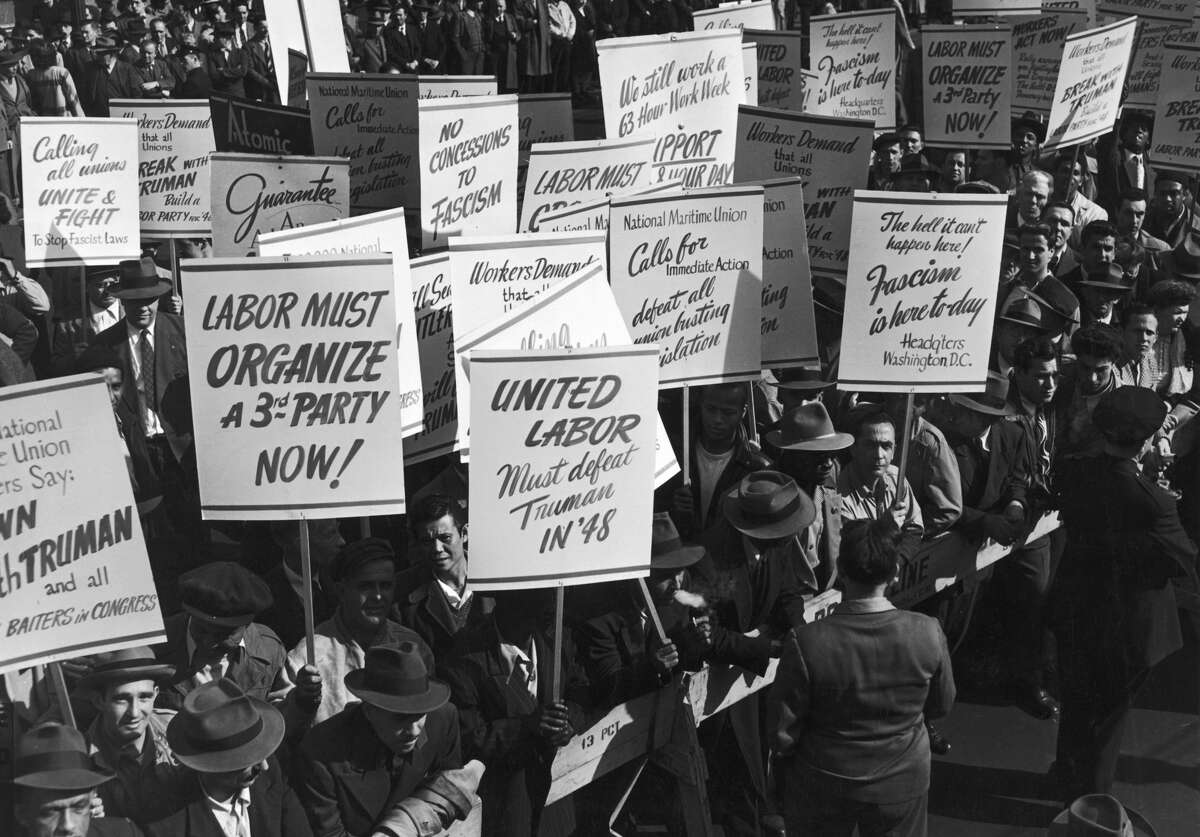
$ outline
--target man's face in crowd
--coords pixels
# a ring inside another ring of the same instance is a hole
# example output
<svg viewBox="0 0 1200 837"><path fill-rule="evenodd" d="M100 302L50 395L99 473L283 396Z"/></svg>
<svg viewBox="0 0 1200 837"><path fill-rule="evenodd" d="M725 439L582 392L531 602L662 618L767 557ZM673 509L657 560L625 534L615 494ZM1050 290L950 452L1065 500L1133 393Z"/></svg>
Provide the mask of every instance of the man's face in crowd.
<svg viewBox="0 0 1200 837"><path fill-rule="evenodd" d="M744 395L744 391L740 385L730 387L717 385L707 388L701 396L700 418L702 441L713 446L726 445L733 442L737 428L746 410Z"/></svg>
<svg viewBox="0 0 1200 837"><path fill-rule="evenodd" d="M1130 238L1135 238L1140 234L1145 218L1147 207L1146 201L1140 200L1134 201L1122 200L1117 213L1117 229L1121 234Z"/></svg>
<svg viewBox="0 0 1200 837"><path fill-rule="evenodd" d="M239 646L245 634L245 626L231 627L212 624L198 618L191 618L189 632L196 646L198 654L206 657L217 658L234 652Z"/></svg>
<svg viewBox="0 0 1200 837"><path fill-rule="evenodd" d="M1153 348L1157 335L1158 322L1156 316L1152 314L1141 314L1130 317L1122 332L1125 350L1128 357L1133 358L1145 357Z"/></svg>
<svg viewBox="0 0 1200 837"><path fill-rule="evenodd" d="M16 808L17 820L32 837L86 837L90 827L93 790L77 793L67 790L20 789L21 799Z"/></svg>
<svg viewBox="0 0 1200 837"><path fill-rule="evenodd" d="M902 154L913 154L920 153L923 148L923 142L919 132L911 129L907 129L899 132L901 150Z"/></svg>
<svg viewBox="0 0 1200 837"><path fill-rule="evenodd" d="M124 301L125 316L128 322L137 329L145 329L152 326L156 316L158 305L158 298L151 299L130 299Z"/></svg>
<svg viewBox="0 0 1200 837"><path fill-rule="evenodd" d="M1156 308L1156 318L1165 335L1172 336L1178 332L1188 317L1190 305L1175 305Z"/></svg>
<svg viewBox="0 0 1200 837"><path fill-rule="evenodd" d="M427 716L423 714L417 715L393 713L373 705L364 704L364 712L370 724L380 741L394 753L400 755L405 755L415 750L425 726Z"/></svg>
<svg viewBox="0 0 1200 837"><path fill-rule="evenodd" d="M1065 207L1053 207L1045 211L1041 221L1051 229L1052 237L1049 243L1052 250L1057 251L1066 245L1073 226L1073 213Z"/></svg>
<svg viewBox="0 0 1200 837"><path fill-rule="evenodd" d="M807 487L823 484L832 477L836 464L837 452L815 451L784 451L781 457L781 465L787 474L792 476L800 486Z"/></svg>
<svg viewBox="0 0 1200 837"><path fill-rule="evenodd" d="M161 43L165 43L167 39L167 31L165 23L160 20L156 20L151 25L151 30L155 41Z"/></svg>
<svg viewBox="0 0 1200 837"><path fill-rule="evenodd" d="M1023 276L1036 280L1040 279L1048 273L1048 268L1051 252L1047 239L1041 235L1027 233L1020 236L1020 269Z"/></svg>
<svg viewBox="0 0 1200 837"><path fill-rule="evenodd" d="M95 278L89 278L86 283L87 295L90 303L96 307L107 308L114 303L116 299L111 293L112 289L118 285L118 278L112 275Z"/></svg>
<svg viewBox="0 0 1200 837"><path fill-rule="evenodd" d="M154 62L157 52L156 45L152 42L146 42L140 46L141 59L144 64L148 65Z"/></svg>
<svg viewBox="0 0 1200 837"><path fill-rule="evenodd" d="M1080 164L1069 159L1063 159L1057 166L1054 175L1056 191L1066 200L1072 200L1082 184L1082 174Z"/></svg>
<svg viewBox="0 0 1200 837"><path fill-rule="evenodd" d="M1155 182L1155 201L1162 209L1164 213L1171 217L1177 217L1184 209L1184 193L1183 186L1179 181L1160 178Z"/></svg>
<svg viewBox="0 0 1200 837"><path fill-rule="evenodd" d="M241 770L218 773L209 773L203 774L204 789L215 798L227 799L253 785L259 776L268 771L269 767L268 763L265 759L257 763Z"/></svg>
<svg viewBox="0 0 1200 837"><path fill-rule="evenodd" d="M123 384L123 370L113 367L109 367L102 370L101 371L108 390L111 404L115 407L120 398Z"/></svg>
<svg viewBox="0 0 1200 837"><path fill-rule="evenodd" d="M1012 145L1015 152L1023 159L1027 159L1034 154L1037 148L1037 137L1034 132L1023 128L1018 128L1013 131L1012 138Z"/></svg>
<svg viewBox="0 0 1200 837"><path fill-rule="evenodd" d="M1116 242L1114 237L1093 235L1084 243L1079 254L1079 261L1085 273L1100 273L1105 271L1106 266L1115 260Z"/></svg>
<svg viewBox="0 0 1200 837"><path fill-rule="evenodd" d="M1079 285L1079 298L1082 309L1092 318L1098 321L1110 321L1116 302L1122 298L1123 293L1108 289L1094 287L1090 285Z"/></svg>
<svg viewBox="0 0 1200 837"><path fill-rule="evenodd" d="M233 19L235 23L240 24L245 22L248 18L248 7L244 4L238 4L233 7Z"/></svg>
<svg viewBox="0 0 1200 837"><path fill-rule="evenodd" d="M123 745L139 741L144 733L152 713L158 689L152 679L107 685L102 695L97 698L96 705L104 734L111 741Z"/></svg>
<svg viewBox="0 0 1200 837"><path fill-rule="evenodd" d="M194 53L187 53L184 58L184 65L187 71L199 68L202 63L200 54Z"/></svg>
<svg viewBox="0 0 1200 837"><path fill-rule="evenodd" d="M863 426L856 437L852 450L852 461L861 477L882 476L892 461L895 445L895 430L889 422L873 422Z"/></svg>
<svg viewBox="0 0 1200 837"><path fill-rule="evenodd" d="M461 531L451 515L447 514L437 520L425 523L417 532L417 544L423 555L432 565L436 572L448 573L466 564L466 533Z"/></svg>
<svg viewBox="0 0 1200 837"><path fill-rule="evenodd" d="M1049 403L1054 397L1057 387L1059 373L1057 361L1035 359L1028 370L1014 369L1013 378L1021 397L1032 404L1040 406Z"/></svg>
<svg viewBox="0 0 1200 837"><path fill-rule="evenodd" d="M995 337L998 355L1007 362L1011 363L1014 354L1015 348L1021 341L1038 335L1038 331L1029 326L1004 320L997 322Z"/></svg>
<svg viewBox="0 0 1200 837"><path fill-rule="evenodd" d="M198 36L198 42L204 44L212 44L214 37L214 31L212 27L208 26L201 29Z"/></svg>
<svg viewBox="0 0 1200 837"><path fill-rule="evenodd" d="M358 569L353 576L338 583L339 604L342 617L354 632L379 631L385 623L394 599L395 567L391 560L383 559L369 562Z"/></svg>
<svg viewBox="0 0 1200 837"><path fill-rule="evenodd" d="M895 143L880 148L876 153L877 166L883 173L894 173L899 171L902 154L900 143Z"/></svg>
<svg viewBox="0 0 1200 837"><path fill-rule="evenodd" d="M966 179L967 162L965 152L950 152L943 162L942 171L943 179L951 188L962 184Z"/></svg>
<svg viewBox="0 0 1200 837"><path fill-rule="evenodd" d="M684 588L687 573L685 569L661 569L659 570L651 570L648 585L653 600L658 604L669 604L672 600L675 592Z"/></svg>
<svg viewBox="0 0 1200 837"><path fill-rule="evenodd" d="M1150 139L1150 131L1146 124L1140 121L1126 121L1122 126L1120 134L1121 143L1124 149L1137 154L1143 153L1147 149Z"/></svg>
<svg viewBox="0 0 1200 837"><path fill-rule="evenodd" d="M1042 179L1032 179L1027 181L1023 181L1017 190L1018 206L1019 213L1023 219L1031 223L1040 219L1043 210L1050 197L1050 188Z"/></svg>
<svg viewBox="0 0 1200 837"><path fill-rule="evenodd" d="M1077 380L1081 393L1085 395L1094 395L1100 393L1111 381L1113 366L1112 360L1107 358L1098 358L1091 355L1080 353L1077 357L1076 368Z"/></svg>
<svg viewBox="0 0 1200 837"><path fill-rule="evenodd" d="M254 36L260 39L266 39L269 34L267 21L264 19L256 22L254 28Z"/></svg>

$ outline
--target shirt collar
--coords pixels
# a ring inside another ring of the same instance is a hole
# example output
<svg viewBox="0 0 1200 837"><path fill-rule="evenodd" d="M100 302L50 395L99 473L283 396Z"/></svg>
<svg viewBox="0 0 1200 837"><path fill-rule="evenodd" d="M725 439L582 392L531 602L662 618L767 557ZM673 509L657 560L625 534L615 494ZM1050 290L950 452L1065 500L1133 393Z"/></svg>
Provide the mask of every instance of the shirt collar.
<svg viewBox="0 0 1200 837"><path fill-rule="evenodd" d="M214 808L223 813L232 814L235 800L247 807L251 804L250 787L241 788L239 792L224 802L216 800L208 794L207 790L201 782L201 787L207 802L210 807Z"/></svg>
<svg viewBox="0 0 1200 837"><path fill-rule="evenodd" d="M859 599L844 600L836 605L833 612L837 614L870 614L891 611L897 608L885 597L872 597Z"/></svg>

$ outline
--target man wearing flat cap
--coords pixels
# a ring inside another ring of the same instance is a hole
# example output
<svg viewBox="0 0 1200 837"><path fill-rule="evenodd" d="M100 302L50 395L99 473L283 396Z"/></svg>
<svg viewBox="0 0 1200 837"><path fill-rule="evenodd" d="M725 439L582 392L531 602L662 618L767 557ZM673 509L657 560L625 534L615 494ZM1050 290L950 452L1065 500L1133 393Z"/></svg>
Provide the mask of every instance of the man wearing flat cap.
<svg viewBox="0 0 1200 837"><path fill-rule="evenodd" d="M1068 543L1051 592L1051 622L1059 643L1062 687L1062 714L1053 774L1060 782L1064 802L1084 793L1111 793L1124 729L1133 700L1152 668L1183 645L1173 581L1185 578L1194 586L1197 551L1181 525L1174 497L1140 472L1138 465L1167 414L1166 404L1150 389L1125 386L1103 394L1091 418L1104 439L1103 455L1084 461L1072 479L1062 485L1061 512Z"/></svg>
<svg viewBox="0 0 1200 837"><path fill-rule="evenodd" d="M149 837L229 837L312 837L307 819L275 756L285 735L283 715L268 703L248 696L233 682L225 678L205 684L188 694L166 733L175 758L183 765L185 786L176 811L148 827Z"/></svg>
<svg viewBox="0 0 1200 837"><path fill-rule="evenodd" d="M97 766L88 754L86 741L78 730L56 723L46 723L34 727L23 735L18 743L13 772L17 795L13 813L22 837L140 837L140 830L125 818L96 816L93 812L97 788L113 778L112 773Z"/></svg>
<svg viewBox="0 0 1200 837"><path fill-rule="evenodd" d="M356 700L344 685L346 674L364 667L366 650L373 647L397 647L405 641L417 647L427 668L434 669L434 654L417 633L388 618L394 601L396 566L396 556L389 543L381 538L368 538L342 546L329 567L329 574L334 583L337 605L333 617L315 626L314 665L320 673L322 683L320 703L313 718L315 724L331 717ZM306 642L302 639L288 655L288 670L292 679L300 678L302 670L307 663Z"/></svg>
<svg viewBox="0 0 1200 837"><path fill-rule="evenodd" d="M403 641L394 647L372 647L365 652L365 665L345 675L344 685L356 700L339 713L314 727L303 741L297 762L297 786L317 837L371 837L401 808L408 808L421 788L440 779L452 779L463 766L458 716L447 685L431 677L416 644ZM447 822L464 817L471 810L468 800L464 810L453 806ZM479 782L477 774L470 795Z"/></svg>
<svg viewBox="0 0 1200 837"><path fill-rule="evenodd" d="M166 643L155 648L159 659L174 666L175 675L160 696L160 704L177 710L195 688L227 678L255 700L279 702L287 718L290 732L305 728L321 699L321 677L315 666L300 666L293 681L286 668L286 651L276 632L253 619L271 603L271 595L264 581L234 562L214 562L189 571L179 578L179 593L184 612L165 619Z"/></svg>

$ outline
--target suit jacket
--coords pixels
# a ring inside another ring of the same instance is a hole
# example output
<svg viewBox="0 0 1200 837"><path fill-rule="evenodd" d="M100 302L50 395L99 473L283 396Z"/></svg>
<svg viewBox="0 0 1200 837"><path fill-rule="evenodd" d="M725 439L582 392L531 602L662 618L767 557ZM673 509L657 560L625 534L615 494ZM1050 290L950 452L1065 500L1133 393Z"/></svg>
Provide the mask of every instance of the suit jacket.
<svg viewBox="0 0 1200 837"><path fill-rule="evenodd" d="M296 796L288 784L278 761L273 756L268 759L269 768L251 785L249 813L251 837L311 837L312 831ZM184 798L182 807L170 816L148 826L147 833L149 837L224 837L224 832L206 803L203 789L197 781L193 781L189 792Z"/></svg>
<svg viewBox="0 0 1200 837"><path fill-rule="evenodd" d="M438 67L431 69L423 64L420 68L421 73L438 74L443 74L447 73L446 64L446 45L441 26L438 22L430 18L423 29L417 24L412 25L416 39L420 46L422 60L431 59L439 62Z"/></svg>
<svg viewBox="0 0 1200 837"><path fill-rule="evenodd" d="M205 67L197 67L188 71L180 90L180 98L189 99L208 99L212 91L212 84L211 79Z"/></svg>
<svg viewBox="0 0 1200 837"><path fill-rule="evenodd" d="M296 784L316 837L370 837L379 818L391 805L408 797L424 782L439 772L462 767L457 710L451 702L427 714L421 742L409 758L396 758L379 739L367 720L360 704L355 704L314 727L303 742L296 760Z"/></svg>
<svg viewBox="0 0 1200 837"><path fill-rule="evenodd" d="M704 525L702 529L698 516L694 515L688 519L681 519L673 510L673 495L682 484L682 473L675 475L655 491L655 511L670 511L683 539L698 539L702 533L722 521L721 507L724 495L739 483L743 477L754 471L770 467L771 461L761 453L753 450L741 439L734 444L732 457L719 477L704 517ZM690 488L694 509L699 510L701 505L699 477L693 479ZM696 457L695 446L699 444L699 434L694 432L692 436L693 448L688 454L691 458L691 474L699 474ZM680 445L676 445L677 457Z"/></svg>
<svg viewBox="0 0 1200 837"><path fill-rule="evenodd" d="M246 69L245 88L248 97L271 104L280 104L280 96L271 58L267 52L267 46L261 40L249 40L243 50L245 57Z"/></svg>
<svg viewBox="0 0 1200 837"><path fill-rule="evenodd" d="M19 120L21 116L36 116L29 99L30 94L27 81L21 74L14 76L16 93L12 95L0 84L0 101L3 105L4 118L3 122L6 128L6 134L0 138L4 140L11 140L14 144L14 150L19 148Z"/></svg>
<svg viewBox="0 0 1200 837"><path fill-rule="evenodd" d="M247 71L243 50L231 47L228 59L219 48L214 47L209 53L207 65L208 73L214 91L245 98L246 94L244 81Z"/></svg>
<svg viewBox="0 0 1200 837"><path fill-rule="evenodd" d="M156 316L153 325L156 402L154 409L158 415L168 441L177 459L182 460L192 441L186 346L182 317L160 311ZM136 381L134 377L126 321L122 320L97 335L92 342L111 347L122 361L123 380L121 398L133 416L140 416Z"/></svg>
<svg viewBox="0 0 1200 837"><path fill-rule="evenodd" d="M142 833L135 824L126 818L114 817L92 818L86 837L142 837Z"/></svg>
<svg viewBox="0 0 1200 837"><path fill-rule="evenodd" d="M386 47L386 42L382 35L378 38L364 38L359 45L360 71L370 73L379 73L384 62L391 59L390 53L385 53Z"/></svg>
<svg viewBox="0 0 1200 837"><path fill-rule="evenodd" d="M953 447L962 480L963 509L956 527L973 540L983 540L983 520L986 515L1002 512L1009 502L1016 501L1026 505L1026 495L1037 455L1036 442L1027 421L1017 416L1009 416L996 421L988 431L988 450L984 451L978 439L958 440Z"/></svg>
<svg viewBox="0 0 1200 837"><path fill-rule="evenodd" d="M389 60L398 65L404 73L412 73L420 69L419 65L416 70L408 68L408 64L415 61L419 63L421 56L421 44L415 30L415 24L407 23L405 30L402 34L398 28L388 27L384 30L384 37Z"/></svg>
<svg viewBox="0 0 1200 837"><path fill-rule="evenodd" d="M1119 140L1118 131L1115 130L1097 140L1096 147L1097 170L1095 179L1097 188L1096 202L1108 212L1110 218L1115 218L1122 192L1132 187L1125 165L1125 156ZM1144 176L1144 189L1150 195L1154 195L1154 177L1148 153L1142 152L1142 157Z"/></svg>
<svg viewBox="0 0 1200 837"><path fill-rule="evenodd" d="M841 500L835 488L824 485L816 485L812 497L819 506L820 524L820 534L815 546L815 563L804 550L805 562L795 567L798 582L803 590L809 593L816 593L833 588L837 575L837 561L840 549L842 523L841 514ZM810 537L816 520L800 537Z"/></svg>
<svg viewBox="0 0 1200 837"><path fill-rule="evenodd" d="M413 568L398 575L395 610L397 621L416 632L434 652L435 658L441 659L452 650L460 633L481 627L494 607L494 600L475 591L469 603L458 611L452 609L441 587L433 578L428 568L423 566Z"/></svg>
<svg viewBox="0 0 1200 837"><path fill-rule="evenodd" d="M81 105L88 117L109 117L109 100L114 99L132 99L143 98L140 77L131 65L118 59L110 69L105 67L102 60L97 60L90 65L84 73L83 84L76 87Z"/></svg>

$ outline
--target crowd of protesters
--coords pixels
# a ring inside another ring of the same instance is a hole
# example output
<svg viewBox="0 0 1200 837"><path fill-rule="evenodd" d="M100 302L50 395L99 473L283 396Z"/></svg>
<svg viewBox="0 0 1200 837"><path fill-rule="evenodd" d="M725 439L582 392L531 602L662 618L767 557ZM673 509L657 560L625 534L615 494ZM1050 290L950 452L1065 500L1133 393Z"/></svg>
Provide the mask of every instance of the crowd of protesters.
<svg viewBox="0 0 1200 837"><path fill-rule="evenodd" d="M605 711L705 665L733 665L761 675L780 659L774 687L712 716L698 728L712 817L730 834L755 834L782 817L795 834L924 834L931 759L953 745L934 725L956 699L947 632L989 637L970 646L998 659L1003 696L1035 718L1058 723L1056 761L1045 767L1058 800L1112 792L1124 723L1148 670L1183 645L1182 613L1194 612L1200 511L1200 381L1193 375L1200 236L1195 177L1156 166L1148 154L1154 117L1128 110L1114 131L1090 146L1042 155L1043 124L1030 117L1014 120L1009 153L927 149L915 124L876 138L868 178L877 190L1010 194L1008 227L996 276L996 318L986 391L916 399L838 390L841 295L833 284L815 288L821 368L766 371L758 382L699 388L686 417L672 393L660 393L661 414L690 473L656 490L648 598L631 582L571 588L561 644L562 696L554 697L554 599L544 591L474 592L470 580L470 529L466 469L454 456L406 468L409 515L372 520L373 538L355 520L310 522L317 622L312 660L306 652L299 545L295 525L202 521L187 391L187 348L173 259L208 256L205 240L148 245L144 258L87 271L83 295L71 271L22 271L0 258L0 386L85 371L106 377L166 621L167 642L65 663L74 728L38 669L5 676L5 696L25 730L13 766L16 826L25 834L426 835L467 816L479 795L484 835L603 834L624 787L600 781L546 806L554 755ZM0 96L10 147L4 215L19 225L14 153L21 115L107 115L109 98L206 96L210 90L278 102L267 22L247 3L206 2L192 7L119 0L116 7L88 7L76 26L66 8L43 2L0 43ZM351 67L367 72L497 74L502 89L595 91L595 39L691 28L687 0L459 2L342 9ZM938 544L974 552L987 539L1013 549L985 578L975 622L950 632L965 595L958 584L906 612L885 598L903 568ZM651 764L624 806L618 825L679 833L684 816L668 770ZM825 619L806 624L805 602L836 589L843 599ZM1101 795L1071 815L1120 818ZM1054 510L1064 525L1030 539L1034 524Z"/></svg>

